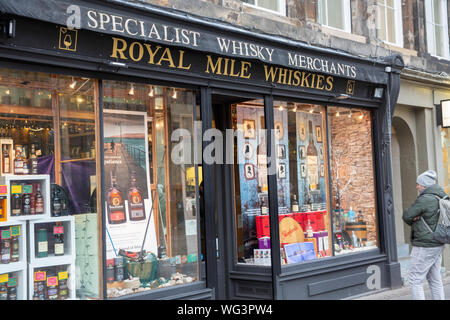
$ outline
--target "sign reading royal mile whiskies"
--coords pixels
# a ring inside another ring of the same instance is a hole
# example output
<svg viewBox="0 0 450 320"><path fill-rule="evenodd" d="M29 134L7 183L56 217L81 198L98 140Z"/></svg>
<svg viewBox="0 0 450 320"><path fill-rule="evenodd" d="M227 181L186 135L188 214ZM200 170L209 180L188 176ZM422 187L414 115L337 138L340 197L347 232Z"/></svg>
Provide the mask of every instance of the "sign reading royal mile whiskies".
<svg viewBox="0 0 450 320"><path fill-rule="evenodd" d="M16 38L10 40L11 43L47 50L55 49L60 52L80 57L86 56L98 59L103 63L116 62L127 65L137 64L150 67L176 70L185 73L195 73L205 77L212 77L240 81L316 90L327 92L365 95L355 83L359 81L386 84L387 75L380 69L370 68L368 62L353 59L343 54L334 56L328 52L316 50L292 41L277 42L259 37L252 37L252 33L225 26L219 29L206 28L195 18L185 21L152 14L131 16L89 4L89 6L75 5L65 1L45 0L35 0L32 4L24 0L4 0L0 5L0 9L23 15L22 6L41 6L41 10L26 10L27 17L52 22L44 27L45 23L39 23L40 36L54 38L49 42L38 41L36 35L29 32L30 28L36 21L19 19L17 25ZM52 48L42 47L46 43L54 43ZM58 24L59 32L55 37L55 23ZM48 13L44 8L49 7Z"/></svg>

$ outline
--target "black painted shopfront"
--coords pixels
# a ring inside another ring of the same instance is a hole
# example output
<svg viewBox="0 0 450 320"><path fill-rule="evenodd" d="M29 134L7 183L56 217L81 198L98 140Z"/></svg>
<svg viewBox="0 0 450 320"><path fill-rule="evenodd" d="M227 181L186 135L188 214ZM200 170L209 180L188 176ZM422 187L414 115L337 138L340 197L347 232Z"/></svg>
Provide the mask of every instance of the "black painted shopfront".
<svg viewBox="0 0 450 320"><path fill-rule="evenodd" d="M51 181L65 187L74 204L71 214L75 216L75 266L79 269L76 291L76 298L126 299L340 299L382 288L400 286L401 281L396 249L390 159L390 124L398 94L402 57L397 55L376 59L366 59L273 36L256 34L228 25L208 21L148 5L121 2L39 0L34 2L6 0L0 3L2 30L0 42L1 75L0 84L0 117L6 124L35 122L38 129L47 121L54 146L48 155L55 165L46 171ZM124 194L126 209L111 204L116 189L130 190L137 184L141 207L131 205L136 197ZM80 216L92 222L94 241L78 238ZM97 265L83 268L86 257L81 248L88 243L96 247ZM83 206L86 199L70 183L85 185L94 208L87 213ZM125 274L133 279L117 278L117 267L125 263ZM184 143L197 135L201 136L186 148ZM88 177L79 183L77 169ZM146 252L145 260L136 257L143 248ZM12 90L18 99L7 100ZM47 105L42 102L41 95L48 96Z"/></svg>

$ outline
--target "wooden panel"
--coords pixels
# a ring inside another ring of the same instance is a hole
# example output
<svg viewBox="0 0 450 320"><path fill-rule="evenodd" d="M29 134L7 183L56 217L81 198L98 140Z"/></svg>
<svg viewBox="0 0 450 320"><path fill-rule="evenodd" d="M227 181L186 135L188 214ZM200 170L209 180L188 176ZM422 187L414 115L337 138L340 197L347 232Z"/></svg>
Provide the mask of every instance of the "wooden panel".
<svg viewBox="0 0 450 320"><path fill-rule="evenodd" d="M341 289L347 288L352 286L363 285L365 284L367 280L368 274L364 272L356 273L351 275L335 278L331 280L327 280L311 283L307 285L309 295L312 296L334 291Z"/></svg>

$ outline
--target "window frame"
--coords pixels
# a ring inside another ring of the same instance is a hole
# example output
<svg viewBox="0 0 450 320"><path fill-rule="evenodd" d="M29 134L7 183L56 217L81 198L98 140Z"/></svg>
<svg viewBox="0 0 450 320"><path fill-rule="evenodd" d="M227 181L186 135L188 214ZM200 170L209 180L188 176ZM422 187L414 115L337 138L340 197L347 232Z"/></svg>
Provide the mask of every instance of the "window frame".
<svg viewBox="0 0 450 320"><path fill-rule="evenodd" d="M400 47L403 47L404 42L403 39L402 11L401 4L401 0L394 0L394 6L393 8L394 12L394 24L392 27L394 28L395 40L394 42L389 41L384 39L378 38L385 43ZM379 8L385 12L385 19L383 22L386 35L388 34L389 27L388 25L387 12L388 6L386 2L388 0L382 0L384 4L380 4L378 0L376 4L377 8ZM377 31L380 29L380 20L379 22L380 17L377 15L376 19L377 19L376 27Z"/></svg>
<svg viewBox="0 0 450 320"><path fill-rule="evenodd" d="M450 54L448 34L447 9L447 1L443 0L439 0L441 5L440 16L442 22L440 26L442 34L442 39L438 39L443 43L444 51L442 56L436 52L436 44L437 42L435 37L436 35L434 31L437 26L436 21L434 14L434 0L430 1L425 1L425 18L427 46L427 52L431 55L439 58L450 59Z"/></svg>
<svg viewBox="0 0 450 320"><path fill-rule="evenodd" d="M246 6L259 9L267 12L276 14L284 16L286 16L286 0L276 0L278 5L279 10L273 10L265 8L257 4L259 0L254 0L255 4L253 4L246 2L243 0L243 5Z"/></svg>
<svg viewBox="0 0 450 320"><path fill-rule="evenodd" d="M320 24L332 29L343 31L349 33L353 32L352 31L351 24L351 7L350 0L337 0L338 1L340 1L344 15L342 18L343 18L343 23L344 27L343 29L328 25L328 1L336 1L336 0L319 0L318 3L318 19ZM326 7L325 12L327 21L326 22L322 21L321 8L323 4Z"/></svg>

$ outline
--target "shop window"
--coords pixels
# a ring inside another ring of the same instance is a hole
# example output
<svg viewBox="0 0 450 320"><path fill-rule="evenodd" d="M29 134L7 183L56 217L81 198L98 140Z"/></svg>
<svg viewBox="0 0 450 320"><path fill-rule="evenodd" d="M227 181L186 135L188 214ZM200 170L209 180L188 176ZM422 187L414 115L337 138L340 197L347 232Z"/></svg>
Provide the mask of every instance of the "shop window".
<svg viewBox="0 0 450 320"><path fill-rule="evenodd" d="M291 264L321 259L341 254L376 248L377 240L375 197L372 152L372 142L370 112L359 109L339 108L280 101L274 101L274 125L276 165L280 242L282 264ZM329 133L327 137L327 122L329 127Z"/></svg>
<svg viewBox="0 0 450 320"><path fill-rule="evenodd" d="M401 1L399 0L377 0L377 11L376 16L377 24L378 38L382 40L400 47L404 46L403 45L403 41Z"/></svg>
<svg viewBox="0 0 450 320"><path fill-rule="evenodd" d="M351 32L351 15L350 0L321 0L318 2L319 12L319 23L334 28L342 30L347 32Z"/></svg>
<svg viewBox="0 0 450 320"><path fill-rule="evenodd" d="M243 0L243 2L249 5L252 5L259 8L279 13L279 14L284 15L286 14L286 5L285 0Z"/></svg>
<svg viewBox="0 0 450 320"><path fill-rule="evenodd" d="M1 275L2 280L8 279L8 286L14 287L14 295L19 300L74 299L101 299L99 281L102 272L99 264L99 249L97 204L91 197L97 181L96 156L92 152L97 137L94 130L96 122L94 94L97 82L90 79L76 78L78 85L72 85L75 81L73 77L33 72L0 69L0 123L1 163L1 211L0 226L2 237L2 247L6 247L9 240L12 250L5 254L4 271L12 270ZM3 199L9 193L9 202Z"/></svg>
<svg viewBox="0 0 450 320"><path fill-rule="evenodd" d="M107 297L115 297L130 294L140 291L152 290L199 281L199 255L198 218L200 211L198 204L199 186L202 182L198 167L193 160L193 148L192 139L194 132L195 120L199 120L194 91L182 89L123 82L104 81L104 113L103 122L105 159L106 229L106 264L110 274L107 278ZM114 270L118 265L124 270L123 278L118 279L114 275ZM122 279L131 279L132 284L125 284Z"/></svg>
<svg viewBox="0 0 450 320"><path fill-rule="evenodd" d="M372 135L372 123L370 110L329 107L328 112L329 133L328 142L330 146L331 188L333 215L333 248L336 255L377 248L378 243L376 205L376 200Z"/></svg>
<svg viewBox="0 0 450 320"><path fill-rule="evenodd" d="M432 0L428 1L425 1L426 27L426 33L428 50L430 54L436 56L440 57L449 58L449 41L448 37L447 14L447 1L441 0Z"/></svg>
<svg viewBox="0 0 450 320"><path fill-rule="evenodd" d="M271 265L270 248L270 234L268 192L267 168L268 163L264 111L264 102L260 99L236 104L231 106L232 127L235 133L234 138L234 178L236 242L236 254L238 263L257 265Z"/></svg>

